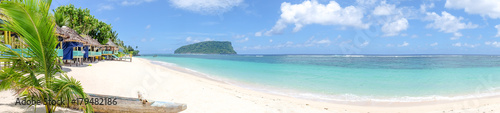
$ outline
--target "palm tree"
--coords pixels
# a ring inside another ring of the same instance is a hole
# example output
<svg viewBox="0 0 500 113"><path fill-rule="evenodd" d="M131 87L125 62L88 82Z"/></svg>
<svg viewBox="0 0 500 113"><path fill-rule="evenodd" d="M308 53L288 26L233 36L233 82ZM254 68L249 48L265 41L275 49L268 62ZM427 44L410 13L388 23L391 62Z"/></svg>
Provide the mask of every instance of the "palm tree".
<svg viewBox="0 0 500 113"><path fill-rule="evenodd" d="M67 76L58 65L59 58L56 53L55 49L57 44L57 39L55 35L55 21L53 16L48 12L52 1L50 0L12 0L10 1L1 1L0 6L1 12L5 15L2 20L8 21L2 24L0 30L16 32L23 38L19 40L25 43L27 48L22 51L21 53L28 55L31 59L26 58L5 45L6 44L0 44L0 52L2 52L0 59L3 61L14 62L9 67L3 68L0 72L0 91L12 89L16 91L16 96L28 99L32 98L37 101L39 100L44 103L47 112L53 112L58 105L51 105L46 103L50 100L60 99L68 101L77 98L87 98L88 96L84 91L79 81ZM90 104L86 104L85 109L86 112L93 112L92 108ZM70 106L62 104L58 106Z"/></svg>
<svg viewBox="0 0 500 113"><path fill-rule="evenodd" d="M63 14L65 13L57 13L54 9L54 14L56 25L61 26L61 27L64 26L68 26L70 21L70 18L65 15Z"/></svg>

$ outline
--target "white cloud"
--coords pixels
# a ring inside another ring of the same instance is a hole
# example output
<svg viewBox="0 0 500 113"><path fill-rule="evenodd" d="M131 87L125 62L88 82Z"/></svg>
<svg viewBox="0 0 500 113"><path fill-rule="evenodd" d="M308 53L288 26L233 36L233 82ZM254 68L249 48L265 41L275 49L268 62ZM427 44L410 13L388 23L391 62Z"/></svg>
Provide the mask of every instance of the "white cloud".
<svg viewBox="0 0 500 113"><path fill-rule="evenodd" d="M235 42L240 42L240 43L248 41L250 39L245 35L235 35L232 37L236 39L240 39L242 40L238 40ZM241 39L242 38L244 39Z"/></svg>
<svg viewBox="0 0 500 113"><path fill-rule="evenodd" d="M107 5L100 5L97 11L111 10L115 8L111 5L109 4Z"/></svg>
<svg viewBox="0 0 500 113"><path fill-rule="evenodd" d="M298 47L302 46L307 47L316 46L325 45L323 46L328 46L332 43L331 42L328 38L320 40L315 40L314 37L309 38L306 42L303 43L305 44L299 44L295 46L300 46Z"/></svg>
<svg viewBox="0 0 500 113"><path fill-rule="evenodd" d="M329 44L332 42L328 39L322 39L324 40L320 40L314 43L321 44Z"/></svg>
<svg viewBox="0 0 500 113"><path fill-rule="evenodd" d="M155 40L155 38L149 38L151 39L143 38L139 41L144 42L148 42L149 41L150 42Z"/></svg>
<svg viewBox="0 0 500 113"><path fill-rule="evenodd" d="M319 40L314 39L314 37L312 37L303 43L295 43L291 41L287 41L286 43L281 43L274 45L270 45L266 46L258 45L252 47L248 47L246 46L241 49L247 50L245 49L272 49L287 48L294 47L292 48L310 47L325 47L330 46L332 42L327 38ZM271 39L268 41L272 43L274 41Z"/></svg>
<svg viewBox="0 0 500 113"><path fill-rule="evenodd" d="M152 26L150 25L148 25L144 28L147 29L148 29Z"/></svg>
<svg viewBox="0 0 500 113"><path fill-rule="evenodd" d="M463 20L463 17L458 17L458 18L452 15L445 11L443 11L441 16L435 13L436 12L428 13L427 14L427 20L435 21L432 23L427 25L428 28L432 28L439 29L439 31L447 33L452 33L457 32L462 29L470 29L477 28L478 26L478 25L470 23L470 22L467 24L460 21Z"/></svg>
<svg viewBox="0 0 500 113"><path fill-rule="evenodd" d="M460 37L464 36L460 33L458 32L453 33L454 36L449 39L451 40L455 40L460 39Z"/></svg>
<svg viewBox="0 0 500 113"><path fill-rule="evenodd" d="M356 7L352 6L348 6L343 9L336 1L331 1L327 4L321 4L314 0L312 1L307 0L299 4L293 4L285 2L281 3L281 18L277 21L275 26L264 34L269 36L275 34L280 34L286 28L288 24L294 24L295 28L292 30L295 32L299 31L303 26L310 24L333 25L349 26L353 27L362 28L367 28L370 26L362 22L363 15L363 11Z"/></svg>
<svg viewBox="0 0 500 113"><path fill-rule="evenodd" d="M485 42L485 45L487 45L495 47L500 47L500 42L495 41L491 42L487 41L489 42Z"/></svg>
<svg viewBox="0 0 500 113"><path fill-rule="evenodd" d="M415 35L415 34L410 37L412 38L418 38L418 35Z"/></svg>
<svg viewBox="0 0 500 113"><path fill-rule="evenodd" d="M369 43L370 42L366 41L361 44L359 45L362 47L369 45Z"/></svg>
<svg viewBox="0 0 500 113"><path fill-rule="evenodd" d="M256 31L255 36L258 37L262 36L262 32L257 32Z"/></svg>
<svg viewBox="0 0 500 113"><path fill-rule="evenodd" d="M240 43L248 41L250 39L247 37L241 40L236 41L236 42L240 42Z"/></svg>
<svg viewBox="0 0 500 113"><path fill-rule="evenodd" d="M205 38L204 41L213 41L213 39L209 38Z"/></svg>
<svg viewBox="0 0 500 113"><path fill-rule="evenodd" d="M467 47L474 48L478 46L480 46L480 44L473 44L463 43L457 42L459 43L452 44L452 46L459 47Z"/></svg>
<svg viewBox="0 0 500 113"><path fill-rule="evenodd" d="M143 3L147 3L155 1L156 0L125 0L121 2L121 5L127 6L134 5L138 5Z"/></svg>
<svg viewBox="0 0 500 113"><path fill-rule="evenodd" d="M381 1L380 5L376 6L373 12L373 15L376 16L382 16L386 18L378 23L382 23L382 25L381 31L385 34L382 36L395 36L399 35L399 32L406 30L409 26L408 20L404 17L403 13L401 8L396 8L396 5L392 4L388 4L384 1Z"/></svg>
<svg viewBox="0 0 500 113"><path fill-rule="evenodd" d="M429 24L425 27L430 28L439 29L440 32L451 33L453 33L453 37L449 38L452 40L454 40L458 39L463 36L459 31L459 30L466 29L473 29L478 27L478 25L474 24L473 24L470 22L466 24L466 23L461 22L463 19L463 17L458 17L458 18L452 15L445 11L443 11L441 15L441 16L435 13L436 12L428 13L427 12L426 20L430 20L434 22Z"/></svg>
<svg viewBox="0 0 500 113"><path fill-rule="evenodd" d="M369 6L374 4L379 0L356 0L356 4L357 3L360 5L364 5Z"/></svg>
<svg viewBox="0 0 500 113"><path fill-rule="evenodd" d="M429 45L431 46L437 46L439 44L436 42L431 44Z"/></svg>
<svg viewBox="0 0 500 113"><path fill-rule="evenodd" d="M500 18L500 1L498 0L446 0L445 7L447 8L460 9L464 9L464 11L470 14L478 14L482 16L488 16L493 19Z"/></svg>
<svg viewBox="0 0 500 113"><path fill-rule="evenodd" d="M223 36L227 36L229 34L219 33L209 33L195 32L184 32L181 34L191 35L206 36L215 36L219 37Z"/></svg>
<svg viewBox="0 0 500 113"><path fill-rule="evenodd" d="M375 8L373 12L374 15L380 16L384 16L391 15L396 9L395 5L387 4L384 2L382 2L382 4L376 7Z"/></svg>
<svg viewBox="0 0 500 113"><path fill-rule="evenodd" d="M401 18L392 22L383 23L385 24L382 27L382 32L386 33L383 35L385 36L395 36L399 34L399 32L407 29L409 25L408 26L408 22L406 18Z"/></svg>
<svg viewBox="0 0 500 113"><path fill-rule="evenodd" d="M187 36L186 41L190 43L194 43L201 42L199 40L195 39L191 38L193 37L188 37Z"/></svg>
<svg viewBox="0 0 500 113"><path fill-rule="evenodd" d="M237 39L247 37L244 35L235 35L232 37Z"/></svg>
<svg viewBox="0 0 500 113"><path fill-rule="evenodd" d="M433 35L431 34L426 34L426 36L430 37L431 36Z"/></svg>
<svg viewBox="0 0 500 113"><path fill-rule="evenodd" d="M498 25L495 26L495 27L497 30L497 35L496 33L495 37L500 37L500 24Z"/></svg>
<svg viewBox="0 0 500 113"><path fill-rule="evenodd" d="M404 47L409 45L409 42L408 44L405 40L405 42L402 42L404 43L397 46L399 47Z"/></svg>
<svg viewBox="0 0 500 113"><path fill-rule="evenodd" d="M480 46L480 44L470 44L464 43L463 46L466 47L474 48L478 46Z"/></svg>
<svg viewBox="0 0 500 113"><path fill-rule="evenodd" d="M434 8L435 4L433 3L429 4L421 4L420 7L420 11L423 13L427 12L427 9Z"/></svg>
<svg viewBox="0 0 500 113"><path fill-rule="evenodd" d="M271 39L268 41L271 43L274 41Z"/></svg>
<svg viewBox="0 0 500 113"><path fill-rule="evenodd" d="M387 44L386 47L394 47L394 45L392 44Z"/></svg>
<svg viewBox="0 0 500 113"><path fill-rule="evenodd" d="M243 4L243 0L170 0L170 3L177 8L178 8L199 13L204 14L221 14L230 10L234 7L239 6L242 2Z"/></svg>

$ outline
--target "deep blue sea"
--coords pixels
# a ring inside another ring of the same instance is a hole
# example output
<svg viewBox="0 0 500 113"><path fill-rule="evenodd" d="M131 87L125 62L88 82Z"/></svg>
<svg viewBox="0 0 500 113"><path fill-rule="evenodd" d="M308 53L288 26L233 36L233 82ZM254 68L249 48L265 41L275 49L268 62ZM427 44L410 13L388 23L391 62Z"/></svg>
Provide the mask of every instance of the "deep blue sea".
<svg viewBox="0 0 500 113"><path fill-rule="evenodd" d="M375 101L398 102L407 102L441 100L451 100L489 96L500 94L500 56L476 55L180 55L169 54L154 56L144 56L138 57L151 60L156 64L182 67L211 78L255 90L271 93L303 98L340 101Z"/></svg>

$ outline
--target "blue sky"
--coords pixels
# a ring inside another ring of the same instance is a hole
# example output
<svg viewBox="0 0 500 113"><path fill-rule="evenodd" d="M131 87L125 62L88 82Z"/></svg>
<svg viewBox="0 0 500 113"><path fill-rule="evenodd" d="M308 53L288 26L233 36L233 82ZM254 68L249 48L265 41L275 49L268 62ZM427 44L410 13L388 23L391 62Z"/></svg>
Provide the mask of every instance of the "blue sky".
<svg viewBox="0 0 500 113"><path fill-rule="evenodd" d="M95 17L112 25L126 45L138 46L142 54L171 53L177 48L183 45L209 40L222 41L231 41L236 51L240 54L500 54L500 1L494 0L344 0L331 1L325 0L290 0L286 1L270 0L68 0L54 0L51 9L61 5L73 4L77 7L88 8Z"/></svg>

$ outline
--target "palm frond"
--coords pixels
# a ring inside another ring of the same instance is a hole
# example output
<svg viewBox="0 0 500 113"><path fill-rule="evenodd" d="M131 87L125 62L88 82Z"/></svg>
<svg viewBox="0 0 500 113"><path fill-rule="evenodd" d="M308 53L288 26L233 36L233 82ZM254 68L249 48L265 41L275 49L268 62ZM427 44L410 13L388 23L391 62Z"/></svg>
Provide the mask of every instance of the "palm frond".
<svg viewBox="0 0 500 113"><path fill-rule="evenodd" d="M64 12L56 12L56 10L53 10L56 24L59 26L68 26L70 21L70 18L65 15Z"/></svg>
<svg viewBox="0 0 500 113"><path fill-rule="evenodd" d="M1 70L0 75L0 80L2 80L2 82L0 82L0 91L2 91L10 89L16 89L20 87L17 83L17 81L20 81L25 73L23 73L19 71L15 71L14 69L10 68L5 68Z"/></svg>
<svg viewBox="0 0 500 113"><path fill-rule="evenodd" d="M44 103L48 101L44 99L56 99L56 97L63 96L68 99L78 97L87 98L87 96L80 84L76 79L66 76L59 76L59 78L55 78L55 74L62 71L56 62L60 60L55 50L57 43L57 39L54 28L55 24L54 17L49 12L51 0L12 0L8 1L2 1L0 4L0 12L6 16L0 17L6 21L6 22L0 26L0 30L15 32L20 35L22 40L28 47L20 53L27 54L32 60L28 60L23 56L4 45L0 45L0 60L6 59L13 62L13 65L8 68L4 69L0 72L0 80L3 80L0 84L0 91L8 88L17 89L18 96L27 97L33 97L42 100ZM57 106L53 105L45 105L47 112L53 112ZM87 112L92 112L92 108L89 103L86 108Z"/></svg>
<svg viewBox="0 0 500 113"><path fill-rule="evenodd" d="M83 91L83 87L82 87L80 82L72 77L70 77L64 74L65 75L60 76L60 78L56 79L54 79L54 84L51 84L54 86L52 90L57 91L58 91L56 94L56 98L60 98L64 100L70 100L76 98L88 98L87 94ZM91 106L90 105L90 104L85 105L87 106L85 111L93 111Z"/></svg>

